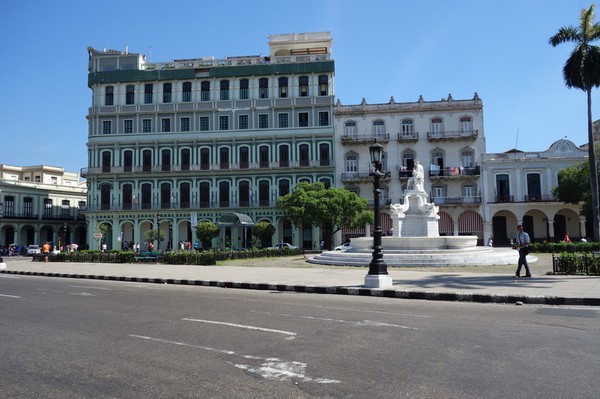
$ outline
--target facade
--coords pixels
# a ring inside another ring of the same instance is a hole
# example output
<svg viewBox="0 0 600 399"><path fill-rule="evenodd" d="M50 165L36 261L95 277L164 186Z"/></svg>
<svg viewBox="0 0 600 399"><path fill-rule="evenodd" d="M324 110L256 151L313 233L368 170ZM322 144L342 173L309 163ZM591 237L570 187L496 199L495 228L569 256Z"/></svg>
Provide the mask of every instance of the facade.
<svg viewBox="0 0 600 399"><path fill-rule="evenodd" d="M47 166L31 166L25 167L0 164L0 246L7 247L12 244L23 246L34 244L42 245L45 241L52 243L54 247L59 248L66 244L76 244L82 248L87 244L86 237L86 224L84 214L86 207L87 200L85 183L82 182L78 173L65 172L63 168Z"/></svg>
<svg viewBox="0 0 600 399"><path fill-rule="evenodd" d="M426 101L421 97L415 102L395 102L393 98L387 104L367 104L365 100L356 105L343 105L338 101L334 108L336 161L336 171L338 184L366 199L373 205L373 192L369 147L375 140L384 146L383 167L386 174L382 181L380 198L382 227L384 232L391 232L390 204L402 203L404 190L412 172L415 161L419 161L425 170L425 187L429 192L429 200L439 206L440 212L439 235L476 235L483 241L483 224L481 162L485 147L483 127L483 103L476 93L471 100L454 100L451 95L440 101ZM343 230L341 240L370 233L362 228L353 231Z"/></svg>
<svg viewBox="0 0 600 399"><path fill-rule="evenodd" d="M156 243L159 249L169 249L181 241L196 241L193 226L200 221L207 220L220 224L222 235L212 243L222 247L241 248L250 246L251 236L248 227L259 221L270 221L276 228L275 241L282 241L310 249L320 238L318 229L293 225L283 220L275 205L278 198L292 191L298 183L322 181L328 186L335 185L333 135L334 62L331 57L331 38L329 32L269 36L269 56L250 55L215 59L211 57L194 58L162 62L147 62L143 54L89 48L89 67L88 84L92 92L92 103L89 109L88 164L82 171L88 182L88 240L95 249L101 242L93 239L100 223L111 227L103 241L112 249L128 243L144 243L146 231L157 228L168 233L163 241Z"/></svg>
<svg viewBox="0 0 600 399"><path fill-rule="evenodd" d="M491 237L496 245L507 245L516 233L516 225L522 223L525 231L529 233L532 241L561 241L567 232L571 240L575 241L587 236L585 218L579 215L580 205L558 202L551 192L558 184L558 173L563 168L587 162L587 151L583 150L567 139L562 139L553 143L546 151L534 152L525 152L514 150L502 153L485 154L483 158L483 191L485 200L484 213L484 237L486 241Z"/></svg>

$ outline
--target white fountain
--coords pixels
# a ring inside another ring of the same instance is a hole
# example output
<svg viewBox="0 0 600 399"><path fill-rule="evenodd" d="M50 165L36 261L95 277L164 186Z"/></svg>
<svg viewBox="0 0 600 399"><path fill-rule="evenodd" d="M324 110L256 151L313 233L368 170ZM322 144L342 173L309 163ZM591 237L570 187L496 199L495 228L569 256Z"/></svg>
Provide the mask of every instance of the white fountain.
<svg viewBox="0 0 600 399"><path fill-rule="evenodd" d="M508 248L496 248L477 246L477 236L440 236L438 227L439 217L439 207L428 201L428 196L423 185L423 166L416 160L412 177L409 179L402 204L390 204L391 216L393 223L393 235L382 237L383 259L388 266L436 266L517 264L518 253ZM351 239L352 250L343 251L328 251L314 257L308 262L319 264L369 266L373 249L373 237L359 237ZM529 262L537 261L532 255Z"/></svg>

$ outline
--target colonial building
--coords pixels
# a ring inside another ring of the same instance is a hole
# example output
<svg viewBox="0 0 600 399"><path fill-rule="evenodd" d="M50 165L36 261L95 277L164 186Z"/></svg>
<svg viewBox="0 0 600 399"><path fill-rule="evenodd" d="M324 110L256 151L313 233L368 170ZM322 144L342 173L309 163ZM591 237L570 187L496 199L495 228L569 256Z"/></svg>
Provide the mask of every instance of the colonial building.
<svg viewBox="0 0 600 399"><path fill-rule="evenodd" d="M534 152L526 152L515 150L499 153L483 154L483 191L485 200L484 213L484 237L486 241L492 237L495 245L507 245L516 234L516 225L522 223L525 231L529 233L533 241L561 241L567 232L573 241L588 236L584 217L579 215L580 205L559 202L551 192L558 184L558 173L563 168L587 162L587 151L583 150L567 139L562 139L553 143L546 151Z"/></svg>
<svg viewBox="0 0 600 399"><path fill-rule="evenodd" d="M0 164L0 245L7 246L14 244L23 246L50 242L57 248L66 244L76 244L83 248L87 244L86 237L86 226L84 214L87 200L85 183L81 181L78 173L65 172L63 168L47 166L29 166L25 167Z"/></svg>
<svg viewBox="0 0 600 399"><path fill-rule="evenodd" d="M333 156L333 95L334 62L331 57L331 38L328 32L269 36L269 55L234 56L221 59L202 57L160 62L148 62L143 54L89 48L89 66L88 85L92 92L92 102L89 109L88 166L81 171L88 181L88 241L98 243L92 238L101 223L110 227L105 242L114 249L126 242L144 242L146 231L157 228L168 233L158 248L167 249L181 241L196 241L192 226L198 221L207 220L221 225L222 236L212 244L234 248L248 247L251 241L249 226L262 220L272 222L277 230L273 240L287 242L309 249L320 239L318 230L311 227L295 226L284 220L275 206L278 198L292 191L298 183L322 181L328 186L335 184Z"/></svg>
<svg viewBox="0 0 600 399"><path fill-rule="evenodd" d="M373 202L372 178L368 176L372 168L368 148L375 140L384 146L383 167L386 174L382 181L380 201L383 206L381 218L383 231L388 231L393 227L386 205L402 202L406 184L411 175L415 161L419 161L425 170L425 186L429 191L429 200L440 207L439 234L444 235L476 235L483 239L482 187L481 178L481 161L485 148L483 125L483 103L476 93L472 99L456 100L450 95L440 101L425 101L421 96L416 102L395 102L393 98L386 104L369 104L363 99L362 103L354 105L343 105L338 101L334 108L336 159L336 171L338 184ZM353 231L343 230L341 239L368 234L363 228Z"/></svg>

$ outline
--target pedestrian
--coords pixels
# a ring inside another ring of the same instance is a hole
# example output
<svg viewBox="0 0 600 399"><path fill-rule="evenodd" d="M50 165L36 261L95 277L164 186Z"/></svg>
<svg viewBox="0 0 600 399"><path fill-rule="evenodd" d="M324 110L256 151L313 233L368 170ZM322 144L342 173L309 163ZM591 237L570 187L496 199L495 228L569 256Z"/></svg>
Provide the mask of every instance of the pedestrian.
<svg viewBox="0 0 600 399"><path fill-rule="evenodd" d="M513 248L518 250L519 254L518 265L514 278L521 277L520 274L522 266L524 266L526 274L523 277L531 277L531 274L526 257L529 253L529 249L530 239L528 233L524 232L522 225L518 225L517 228L518 233Z"/></svg>
<svg viewBox="0 0 600 399"><path fill-rule="evenodd" d="M42 251L42 252L44 256L44 263L47 263L48 259L48 257L50 250L50 246L47 241L43 244Z"/></svg>
<svg viewBox="0 0 600 399"><path fill-rule="evenodd" d="M571 242L570 238L568 234L568 232L566 232L563 239L564 242Z"/></svg>
<svg viewBox="0 0 600 399"><path fill-rule="evenodd" d="M324 249L325 244L324 241L321 241L320 246L321 251L325 250Z"/></svg>
<svg viewBox="0 0 600 399"><path fill-rule="evenodd" d="M493 247L493 239L490 237L488 240L487 246L492 247Z"/></svg>

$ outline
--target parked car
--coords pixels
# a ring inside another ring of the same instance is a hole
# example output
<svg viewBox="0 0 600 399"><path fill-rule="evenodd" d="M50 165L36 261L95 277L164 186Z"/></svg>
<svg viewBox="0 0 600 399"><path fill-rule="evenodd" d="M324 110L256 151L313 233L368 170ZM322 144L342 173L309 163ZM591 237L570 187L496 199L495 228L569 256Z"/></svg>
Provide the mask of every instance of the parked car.
<svg viewBox="0 0 600 399"><path fill-rule="evenodd" d="M40 246L38 245L29 245L27 248L27 252L26 252L28 256L35 255L39 255L41 252Z"/></svg>
<svg viewBox="0 0 600 399"><path fill-rule="evenodd" d="M334 250L339 251L345 251L349 249L352 249L352 246L350 242L347 242L343 244L334 248Z"/></svg>
<svg viewBox="0 0 600 399"><path fill-rule="evenodd" d="M297 250L298 248L298 246L290 245L292 244L281 242L283 243L278 243L277 245L273 247L269 247L269 249L286 249Z"/></svg>

